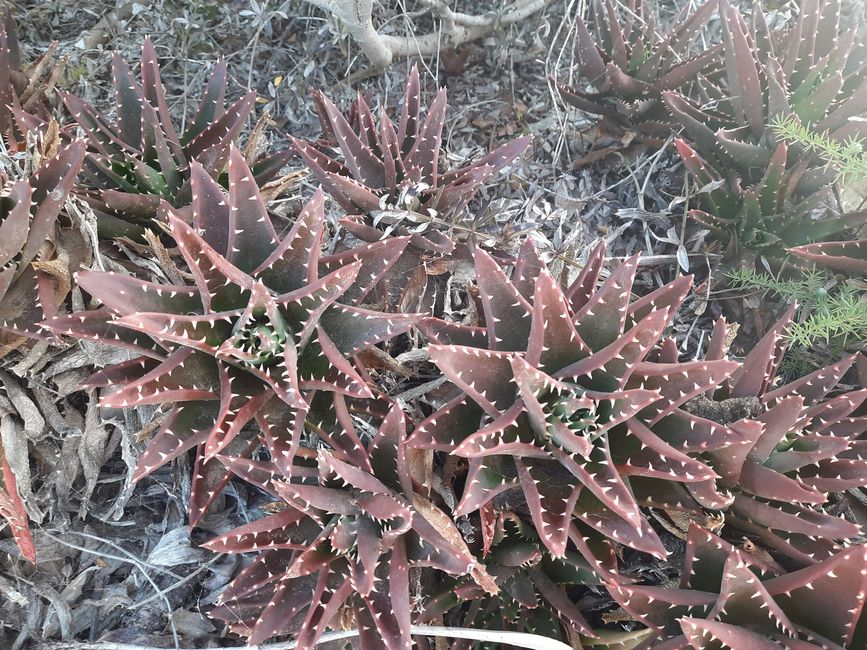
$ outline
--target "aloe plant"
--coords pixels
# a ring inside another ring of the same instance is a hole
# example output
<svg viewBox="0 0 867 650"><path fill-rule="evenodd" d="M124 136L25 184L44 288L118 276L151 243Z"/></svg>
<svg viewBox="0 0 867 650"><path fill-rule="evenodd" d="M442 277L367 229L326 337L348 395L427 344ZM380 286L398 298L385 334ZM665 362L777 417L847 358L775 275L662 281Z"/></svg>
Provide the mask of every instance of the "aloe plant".
<svg viewBox="0 0 867 650"><path fill-rule="evenodd" d="M25 65L23 60L15 22L11 9L7 4L2 7L2 25L0 25L0 133L9 148L16 149L22 146L25 134L50 118L49 101L63 66L54 60L58 43L52 43L48 50L35 60Z"/></svg>
<svg viewBox="0 0 867 650"><path fill-rule="evenodd" d="M737 549L701 527L690 527L680 583L677 588L611 583L608 590L630 614L653 630L654 636L641 644L639 648L747 648L759 650L775 650L782 647L804 650L840 650L863 647L867 640L867 618L863 615L867 585L867 546L859 545L844 550L810 567L779 575L779 569L745 550Z"/></svg>
<svg viewBox="0 0 867 650"><path fill-rule="evenodd" d="M632 0L618 12L612 0L593 0L589 23L579 14L576 20L576 36L575 49L584 83L592 86L593 90L586 92L562 83L558 83L559 92L565 101L581 110L598 115L613 124L647 134L667 136L673 128L671 119L661 101L661 92L671 90L689 93L700 76L712 76L715 72L724 45L716 44L698 50L695 41L717 11L718 0L709 0L693 11L687 5L667 28L657 23L652 9L642 0Z"/></svg>
<svg viewBox="0 0 867 650"><path fill-rule="evenodd" d="M416 491L405 445L407 420L398 406L392 407L372 438L363 439L353 425L345 404L340 397L335 402L340 426L325 433L328 446L306 460L296 456L297 465L289 476L274 465L226 460L231 470L283 500L281 510L204 544L211 550L230 553L259 552L255 559L220 596L220 604L211 612L254 645L276 634L293 634L298 648L313 648L328 626L333 626L343 610L349 609L360 631L361 648L411 649L410 626L412 622L410 570L425 567L456 575L469 574L485 588L496 591L497 585L466 547L451 519L423 494Z"/></svg>
<svg viewBox="0 0 867 650"><path fill-rule="evenodd" d="M36 324L45 318L53 316L58 308L59 297L52 276L33 267L46 241L54 237L58 216L81 168L85 150L84 143L77 141L62 149L52 158L45 161L30 177L13 181L7 193L0 202L0 296L0 329L35 338L40 338L40 331Z"/></svg>
<svg viewBox="0 0 867 650"><path fill-rule="evenodd" d="M187 207L192 201L190 180L191 162L196 160L213 178L226 180L224 173L231 145L238 137L255 104L255 93L250 91L226 109L224 105L228 72L223 61L218 62L212 72L195 115L182 133L177 130L172 121L160 75L155 48L149 37L142 48L141 83L134 78L127 64L117 55L113 56L112 67L116 99L116 116L114 120L100 114L90 105L71 94L63 93L62 97L68 109L88 138L90 149L85 166L84 198L96 212L102 237L139 235L156 216L161 200L166 200L177 208ZM288 157L288 152L280 152L255 161L252 173L260 186L279 172Z"/></svg>
<svg viewBox="0 0 867 650"><path fill-rule="evenodd" d="M263 431L270 453L288 472L311 396L316 391L330 391L360 398L374 397L363 374L351 363L355 353L406 331L419 319L416 315L380 313L356 306L400 254L408 238L396 238L358 248L339 256L319 257L324 227L323 196L317 192L285 236L279 237L259 193L253 174L240 152L232 148L228 164L228 198L202 165L192 162L192 226L166 203L161 204L164 218L194 279L194 285L162 285L115 273L79 272L78 285L103 304L101 308L48 320L44 326L51 331L128 348L138 355L130 361L102 370L87 385L120 389L102 396L101 405L113 407L167 402L175 405L140 460L134 477L138 480L189 449L197 448L197 469L191 497L191 520L195 523L215 496L204 467L217 468L215 481L226 481L215 456L232 444L243 449L255 444L255 432L244 426L255 418ZM352 304L337 302L352 288L355 297Z"/></svg>
<svg viewBox="0 0 867 650"><path fill-rule="evenodd" d="M688 454L706 449L725 449L739 440L738 431L693 415L679 408L689 400L715 388L738 368L737 363L719 360L679 363L675 360L654 361L661 334L690 288L689 278L681 278L636 301L630 297L637 266L637 257L626 260L598 289L595 285L602 269L605 248L599 246L579 278L564 292L559 286L529 243L522 251L512 279L482 249L475 252L477 287L484 315L484 327L427 319L418 326L431 341L430 357L455 387L456 396L415 428L408 444L468 458L469 470L456 515L466 515L497 499L528 511L540 539L556 558L564 554L573 518L623 544L664 558L665 548L639 506L654 503L658 493L689 485L700 486L706 507L725 508L731 499L713 489L714 471ZM520 490L521 499L505 496L512 489Z"/></svg>
<svg viewBox="0 0 867 650"><path fill-rule="evenodd" d="M515 513L506 510L498 512L491 508L480 511L485 567L499 586L498 594L490 594L472 580L461 576L443 581L426 600L420 618L422 624L441 620L452 620L467 628L519 631L564 641L582 634L596 638L598 634L587 621L575 601L575 590L588 585L598 586L603 584L603 575L612 576L616 564L613 548L598 539L585 537L593 531L574 529L570 531L570 538L576 546L575 550L570 549L563 558L554 558L540 540L534 529ZM451 650L468 650L474 646L469 640L453 642ZM481 648L491 650L497 646L485 643Z"/></svg>
<svg viewBox="0 0 867 650"><path fill-rule="evenodd" d="M828 502L828 493L867 486L867 446L860 438L867 429L867 418L862 414L867 390L861 389L830 396L843 376L856 360L855 355L781 386L777 374L786 346L785 332L792 322L793 306L756 345L744 361L743 366L710 395L715 402L736 399L754 402L760 411L755 417L740 421L739 429L744 438L738 447L726 451L707 451L705 456L718 475L718 488L732 491L734 499L725 516L727 524L755 536L768 546L800 563L815 563L840 550L843 543L860 535L861 527L843 518L821 511L815 507ZM721 319L715 326L708 359L725 357L726 324Z"/></svg>
<svg viewBox="0 0 867 650"><path fill-rule="evenodd" d="M367 219L356 225L351 219L343 223L365 239L378 239L382 233L369 234L368 228L373 222L369 215L373 212L395 210L400 213L451 216L463 209L485 182L517 158L531 142L531 137L520 137L462 168L442 172L441 163L446 107L446 90L441 89L421 119L421 94L418 70L414 65L408 79L399 121L396 126L382 110L378 125L364 97L359 95L348 116L344 116L322 92L314 93L324 138L318 142L306 142L292 138L293 146L322 186L350 214L367 215ZM450 249L448 240L432 232L437 244ZM342 153L342 163L330 150L334 143Z"/></svg>
<svg viewBox="0 0 867 650"><path fill-rule="evenodd" d="M693 147L681 138L674 142L686 169L698 185L704 209L691 209L689 214L712 231L722 246L726 263L743 263L750 258L761 255L771 259L783 257L787 251L813 250L805 247L814 242L838 235L863 223L867 212L855 212L842 215L832 215L822 205L828 193L820 192L800 198L793 194L787 184L791 179L791 174L787 167L789 147L784 143L779 144L767 164L762 177L755 185L744 187L733 169L728 169L729 176L701 157Z"/></svg>
<svg viewBox="0 0 867 650"><path fill-rule="evenodd" d="M733 259L739 249L753 249L773 258L781 256L784 248L826 240L864 222L864 213L816 218L815 211L824 212L833 177L822 157L780 141L773 125L782 120L798 123L840 142L859 134L862 123L848 119L867 111L867 68L852 55L857 45L856 27L841 34L839 23L840 0L805 0L792 26L771 31L759 5L755 3L751 22L726 0L720 0L726 68L725 81L702 80L703 103L714 108L700 107L675 90L661 93L672 116L682 127L689 142L679 147L688 170L708 191L702 195L707 213L696 213L698 217L726 235L723 241Z"/></svg>

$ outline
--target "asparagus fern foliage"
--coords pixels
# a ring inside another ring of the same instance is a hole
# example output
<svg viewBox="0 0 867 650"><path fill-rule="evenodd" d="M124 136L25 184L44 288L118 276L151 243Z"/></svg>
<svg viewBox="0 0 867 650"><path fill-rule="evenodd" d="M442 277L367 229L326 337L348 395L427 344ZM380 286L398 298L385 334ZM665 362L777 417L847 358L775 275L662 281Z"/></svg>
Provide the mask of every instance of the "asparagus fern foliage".
<svg viewBox="0 0 867 650"><path fill-rule="evenodd" d="M336 257L319 257L324 228L323 196L319 193L307 204L285 237L278 237L251 172L238 149L231 149L228 163L229 197L199 163L192 163L192 226L164 202L162 212L193 277L193 286L162 285L115 273L85 272L78 274L78 284L104 306L46 322L45 327L56 332L129 348L140 356L97 373L91 385L120 389L102 396L102 405L118 407L152 403L174 403L163 425L138 462L137 480L191 448L198 448L196 477L191 502L191 517L195 523L213 497L204 467L231 443L245 445L255 443L245 425L255 417L262 428L271 454L288 474L311 393L322 389L364 399L374 396L364 377L352 364L355 353L406 331L419 319L414 315L384 314L337 301L352 287L360 301L400 254L408 239L398 238L365 246Z"/></svg>
<svg viewBox="0 0 867 650"><path fill-rule="evenodd" d="M665 548L640 509L659 484L706 486L716 478L714 471L688 453L731 446L739 439L736 432L715 423L694 417L678 408L686 401L716 387L737 368L737 363L721 360L682 363L653 361L651 352L691 286L688 278L681 278L637 301L630 300L638 259L630 258L597 288L596 283L602 269L604 248L598 247L584 271L568 290L563 291L529 244L523 249L512 278L485 251L475 251L477 287L484 313L483 328L426 318L418 327L431 339L430 357L454 385L457 396L418 425L409 445L446 452L469 459L469 471L456 515L468 514L490 503L505 503L528 512L542 541L555 558L564 555L573 518L623 544L664 558ZM730 500L712 488L703 490L708 505L722 509ZM520 490L524 504L503 494L512 489Z"/></svg>
<svg viewBox="0 0 867 650"><path fill-rule="evenodd" d="M342 611L350 611L359 630L362 649L409 650L413 645L410 633L411 621L410 570L425 567L456 575L470 575L488 590L497 591L497 585L466 547L451 519L417 489L411 473L406 445L406 418L398 406L392 406L375 435L364 442L354 426L341 397L334 400L341 425L327 436L328 448L299 463L290 481L278 477L278 468L260 463L228 461L229 466L241 477L258 484L285 502L279 511L204 544L213 551L236 553L258 551L258 555L221 595L221 602L211 615L228 622L233 630L249 637L249 643L256 644L276 634L293 634L299 648L312 648L329 625L334 626Z"/></svg>

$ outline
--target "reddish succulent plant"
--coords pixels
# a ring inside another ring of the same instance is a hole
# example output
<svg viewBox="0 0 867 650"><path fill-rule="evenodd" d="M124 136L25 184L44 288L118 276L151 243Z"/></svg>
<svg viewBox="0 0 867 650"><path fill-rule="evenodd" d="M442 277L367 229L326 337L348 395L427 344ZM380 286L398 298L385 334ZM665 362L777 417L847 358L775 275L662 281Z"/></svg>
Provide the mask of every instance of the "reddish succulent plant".
<svg viewBox="0 0 867 650"><path fill-rule="evenodd" d="M794 650L844 650L864 647L867 642L867 617L863 613L867 590L867 546L859 545L843 550L813 566L780 575L768 564L744 550L736 548L696 525L690 528L679 588L611 583L608 590L631 615L655 631L654 636L636 647L642 649L694 648L699 649L724 648L778 650L782 647Z"/></svg>
<svg viewBox="0 0 867 650"><path fill-rule="evenodd" d="M833 176L822 159L781 143L772 126L776 119L793 119L839 142L863 132L863 124L848 119L867 111L867 69L857 55L857 26L840 33L840 0L805 0L791 26L770 31L759 4L753 3L754 13L750 22L727 0L719 0L726 64L725 83L702 79L702 108L674 91L663 92L663 98L675 120L681 124L690 144L679 147L687 168L702 187L714 189L701 194L708 213L695 212L696 217L725 234L723 244L732 248L731 259L739 258L737 247L761 251L771 257L782 257L784 248L826 240L850 228L864 224L865 213L837 216L826 214L820 219L810 212L823 209L822 203L829 195Z"/></svg>
<svg viewBox="0 0 867 650"><path fill-rule="evenodd" d="M558 84L561 95L566 102L581 110L599 115L613 123L642 132L667 136L672 129L671 119L661 101L661 92L668 90L688 91L702 74L712 73L723 48L720 43L694 54L696 36L705 28L717 9L717 0L709 0L693 12L688 5L671 23L671 27L666 31L656 23L652 11L642 0L631 0L619 16L612 0L593 0L590 25L579 15L576 21L577 32L575 48L584 80L594 88L593 92L585 92L563 84ZM596 36L591 35L591 24Z"/></svg>
<svg viewBox="0 0 867 650"><path fill-rule="evenodd" d="M255 551L260 553L221 595L221 603L211 614L229 623L234 631L249 636L249 643L258 643L275 634L293 634L299 648L312 648L335 617L346 608L352 611L362 648L395 650L412 648L410 633L411 615L410 568L430 567L454 575L468 574L489 590L498 588L470 552L450 518L415 488L405 444L407 420L397 405L390 410L375 435L365 443L355 428L342 397L334 400L340 425L322 439L328 446L309 459L298 458L290 480L281 478L275 465L226 459L229 467L241 477L260 486L285 501L284 509L204 544L213 551L239 553Z"/></svg>
<svg viewBox="0 0 867 650"><path fill-rule="evenodd" d="M40 333L36 324L45 318L53 316L57 310L58 295L52 276L33 267L47 241L54 237L57 220L81 167L85 149L83 142L78 141L59 151L55 157L43 162L32 176L12 182L10 189L0 205L0 328L30 337L39 337Z"/></svg>
<svg viewBox="0 0 867 650"><path fill-rule="evenodd" d="M486 181L515 159L531 142L531 137L520 137L462 168L444 173L439 169L446 108L446 90L440 90L422 121L420 84L417 68L413 67L408 80L399 122L396 128L384 110L381 114L378 127L366 100L359 94L348 120L323 93L314 94L326 142L338 144L343 156L343 163L336 160L326 144L305 142L292 138L294 147L324 188L351 214L366 214L392 207L411 212L433 211L450 215L462 209Z"/></svg>
<svg viewBox="0 0 867 650"><path fill-rule="evenodd" d="M154 46L149 37L142 48L141 85L135 79L126 63L116 54L112 61L117 116L115 122L100 114L91 106L68 92L62 95L65 104L88 138L91 149L85 165L86 191L83 196L96 212L102 236L139 235L156 216L161 199L178 208L188 206L192 200L190 183L191 161L196 160L213 178L222 179L232 144L237 138L255 104L255 94L252 90L227 108L223 107L228 77L225 63L220 60L214 68L196 113L183 133L178 133L174 127L166 100ZM281 152L255 162L252 173L260 185L278 173L288 156L288 152Z"/></svg>
<svg viewBox="0 0 867 650"><path fill-rule="evenodd" d="M199 447L198 464L218 464L214 457L236 439L244 448L256 442L244 425L255 417L263 429L270 453L288 472L311 394L319 389L366 399L374 395L352 361L356 352L406 331L419 319L414 315L385 314L338 302L351 288L360 301L403 250L406 237L364 246L334 257L319 257L324 227L323 198L320 192L307 204L286 236L278 237L251 172L238 150L230 152L228 198L201 165L192 163L192 227L164 202L164 217L195 282L193 286L162 285L115 273L89 272L78 274L78 283L104 307L47 321L44 326L55 332L129 348L141 356L98 373L88 385L120 388L101 397L104 406L173 402L174 407L139 462L136 478L140 478L189 449ZM205 467L199 466L191 502L191 517L195 522L215 495L207 486Z"/></svg>
<svg viewBox="0 0 867 650"><path fill-rule="evenodd" d="M518 487L540 538L555 557L564 554L573 517L623 544L664 557L666 550L639 508L661 490L665 493L683 485L702 486L705 505L722 509L730 501L711 487L717 474L688 453L730 447L739 441L737 432L679 409L685 402L716 387L738 367L734 362L719 360L700 362L653 361L654 347L691 285L688 278L679 279L638 300L630 299L638 259L628 259L597 289L604 253L603 246L597 248L583 272L566 292L562 291L530 244L523 249L511 281L490 255L480 250L475 253L477 285L484 315L484 327L472 327L427 318L419 326L433 343L429 348L432 359L459 391L459 395L419 425L409 441L412 446L442 451L469 459L469 472L456 514L467 514L495 500L517 506L505 492Z"/></svg>
<svg viewBox="0 0 867 650"><path fill-rule="evenodd" d="M786 347L784 335L794 313L792 308L757 344L744 361L743 366L710 395L717 402L735 399L754 401L760 412L753 418L741 421L739 428L746 444L737 451L707 451L705 456L719 476L717 486L734 492L734 501L726 513L727 523L758 537L768 546L802 563L816 562L840 550L839 541L851 539L861 534L860 526L815 508L827 501L828 493L867 486L867 441L859 439L867 429L867 388L828 397L855 360L853 356L784 385L778 385L777 373ZM725 322L717 322L707 359L724 358Z"/></svg>

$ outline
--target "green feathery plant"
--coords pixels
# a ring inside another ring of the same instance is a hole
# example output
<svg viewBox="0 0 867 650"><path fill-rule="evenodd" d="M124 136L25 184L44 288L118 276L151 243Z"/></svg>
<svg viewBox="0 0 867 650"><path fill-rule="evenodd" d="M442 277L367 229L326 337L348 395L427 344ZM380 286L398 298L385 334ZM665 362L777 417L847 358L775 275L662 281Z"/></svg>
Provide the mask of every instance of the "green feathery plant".
<svg viewBox="0 0 867 650"><path fill-rule="evenodd" d="M746 268L739 268L728 273L733 289L744 291L757 291L765 295L769 293L775 294L788 303L798 303L800 315L791 325L786 335L795 354L789 356L801 358L797 351L812 348L821 343L833 356L838 356L853 344L867 339L867 297L849 282L840 282L817 270L806 271L801 277L792 279L781 279Z"/></svg>
<svg viewBox="0 0 867 650"><path fill-rule="evenodd" d="M775 118L772 122L772 127L778 138L794 145L799 146L823 159L830 170L834 171L841 181L856 179L867 179L867 143L864 139L850 138L844 141L835 140L826 132L817 132L802 123L793 116Z"/></svg>

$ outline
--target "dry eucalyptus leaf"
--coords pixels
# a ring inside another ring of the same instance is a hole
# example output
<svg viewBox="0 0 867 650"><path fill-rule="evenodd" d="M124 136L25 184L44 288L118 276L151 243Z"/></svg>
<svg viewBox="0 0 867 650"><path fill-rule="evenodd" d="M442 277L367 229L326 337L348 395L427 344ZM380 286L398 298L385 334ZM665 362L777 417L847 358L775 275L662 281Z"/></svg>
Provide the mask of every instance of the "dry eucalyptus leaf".
<svg viewBox="0 0 867 650"><path fill-rule="evenodd" d="M166 532L148 556L147 562L159 566L174 566L201 562L212 555L208 552L193 545L190 539L189 530L186 526L181 526L170 531Z"/></svg>
<svg viewBox="0 0 867 650"><path fill-rule="evenodd" d="M200 613L181 609L173 611L171 616L178 633L193 638L205 637L215 631L216 627L210 623L208 619Z"/></svg>
<svg viewBox="0 0 867 650"><path fill-rule="evenodd" d="M45 421L39 409L16 380L8 373L0 371L0 382L5 390L8 397L15 407L18 414L24 422L23 431L29 440L37 441L42 439L46 434Z"/></svg>
<svg viewBox="0 0 867 650"><path fill-rule="evenodd" d="M79 512L79 516L83 518L86 514L89 501L97 482L100 469L105 459L107 442L109 435L108 429L103 425L100 417L95 391L88 391L89 399L85 419L85 424L78 450L78 455L86 483Z"/></svg>

